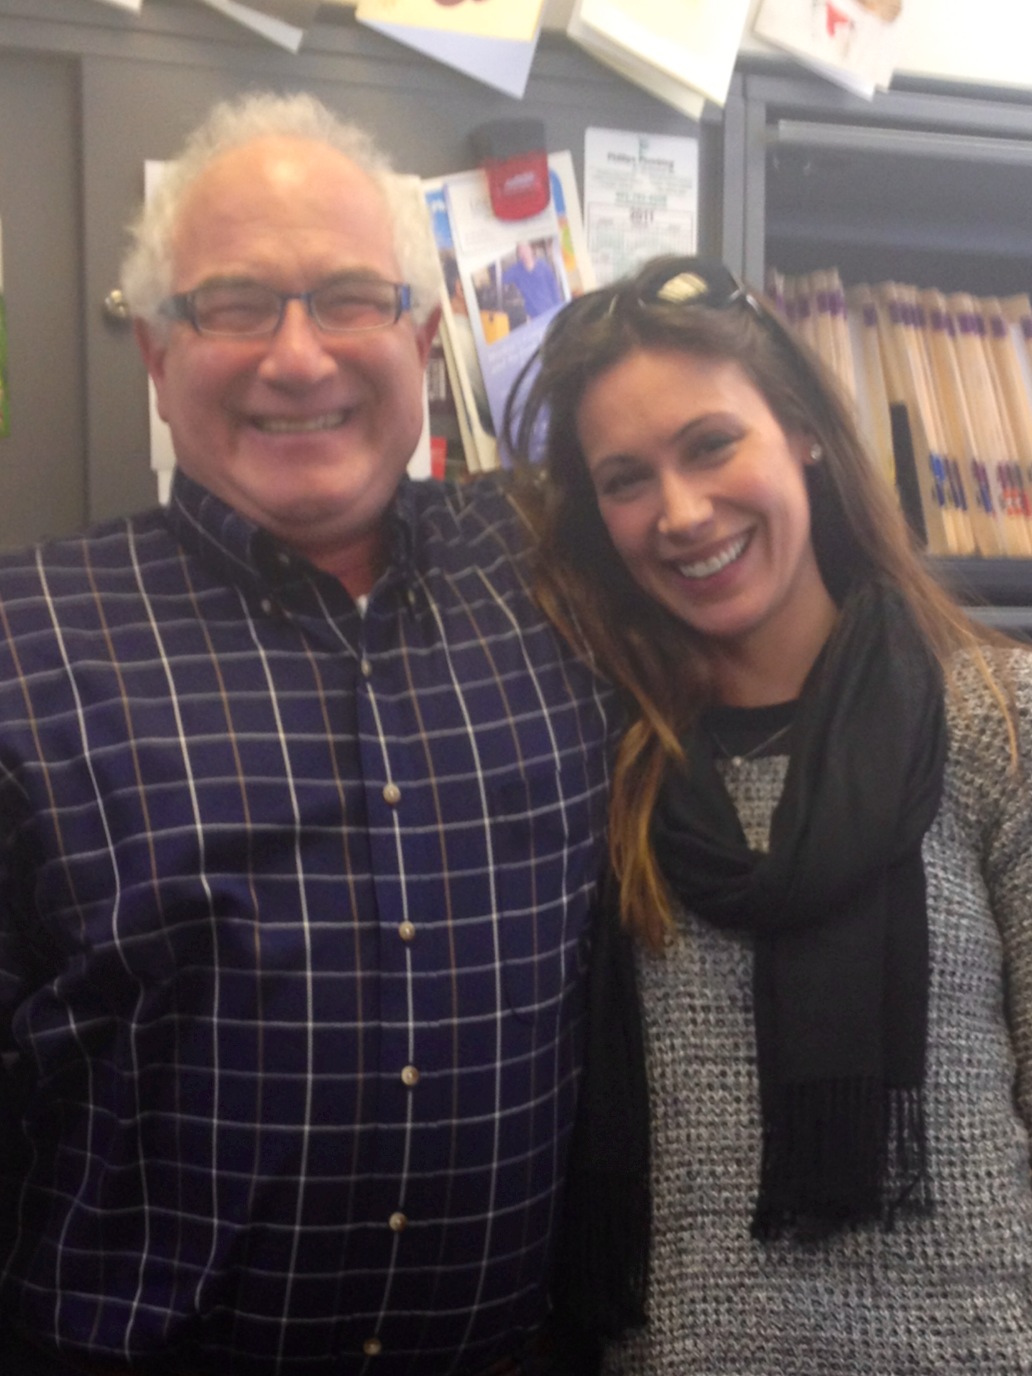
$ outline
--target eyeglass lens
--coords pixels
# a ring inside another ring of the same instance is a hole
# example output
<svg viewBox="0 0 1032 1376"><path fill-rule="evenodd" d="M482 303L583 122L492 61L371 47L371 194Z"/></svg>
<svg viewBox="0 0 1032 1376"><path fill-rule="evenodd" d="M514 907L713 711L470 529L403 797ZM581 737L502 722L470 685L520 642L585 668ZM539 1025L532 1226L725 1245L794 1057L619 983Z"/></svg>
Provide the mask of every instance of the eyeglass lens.
<svg viewBox="0 0 1032 1376"><path fill-rule="evenodd" d="M274 333L291 296L259 283L212 283L196 289L191 295L194 322L201 332L209 334L247 336ZM340 278L326 283L303 296L316 323L327 332L357 332L380 328L394 323L399 317L404 301L403 289L387 281Z"/></svg>

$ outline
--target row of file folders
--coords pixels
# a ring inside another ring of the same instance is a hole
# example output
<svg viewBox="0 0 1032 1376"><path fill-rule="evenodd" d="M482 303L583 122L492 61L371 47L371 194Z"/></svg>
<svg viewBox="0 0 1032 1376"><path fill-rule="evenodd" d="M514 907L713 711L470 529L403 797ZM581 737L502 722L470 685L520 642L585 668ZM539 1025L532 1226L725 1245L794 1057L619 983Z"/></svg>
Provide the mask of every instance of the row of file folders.
<svg viewBox="0 0 1032 1376"><path fill-rule="evenodd" d="M905 513L922 544L931 555L1032 558L1032 303L1027 295L999 298L924 289L892 282L844 287L836 268L797 276L771 271L767 292L789 323L834 372L852 403L872 456L898 494Z"/></svg>

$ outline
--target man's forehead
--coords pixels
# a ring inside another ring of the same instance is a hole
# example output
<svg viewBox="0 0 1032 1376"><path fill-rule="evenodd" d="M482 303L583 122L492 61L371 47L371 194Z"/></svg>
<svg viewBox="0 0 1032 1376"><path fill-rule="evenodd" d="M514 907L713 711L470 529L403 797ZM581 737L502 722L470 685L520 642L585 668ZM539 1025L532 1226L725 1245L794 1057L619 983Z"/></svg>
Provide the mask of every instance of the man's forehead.
<svg viewBox="0 0 1032 1376"><path fill-rule="evenodd" d="M314 272L360 263L387 276L397 275L390 207L378 183L350 157L329 145L298 137L265 136L225 151L201 173L183 197L171 239L176 278L188 277L194 281L215 271L244 270L252 254L289 267L295 255L317 259L308 265Z"/></svg>
<svg viewBox="0 0 1032 1376"><path fill-rule="evenodd" d="M219 155L198 175L188 193L195 196L231 194L238 196L246 194L247 189L260 186L262 195L275 190L287 195L300 194L313 187L344 186L351 195L365 196L382 205L382 193L371 175L346 154L326 143L293 135L265 135L228 149Z"/></svg>

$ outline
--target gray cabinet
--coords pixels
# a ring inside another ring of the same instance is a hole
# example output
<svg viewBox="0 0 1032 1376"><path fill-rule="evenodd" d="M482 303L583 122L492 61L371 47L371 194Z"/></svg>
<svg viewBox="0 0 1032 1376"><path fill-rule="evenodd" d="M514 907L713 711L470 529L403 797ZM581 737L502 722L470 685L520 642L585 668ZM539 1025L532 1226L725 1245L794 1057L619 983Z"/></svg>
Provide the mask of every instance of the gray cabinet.
<svg viewBox="0 0 1032 1376"><path fill-rule="evenodd" d="M1032 289L1032 99L999 92L907 88L906 82L870 102L848 95L825 82L753 69L742 77L745 111L743 230L745 268L755 281L772 265L792 274L835 264L847 282L894 280L978 294L1005 294Z"/></svg>
<svg viewBox="0 0 1032 1376"><path fill-rule="evenodd" d="M751 280L762 282L770 266L794 275L835 265L848 285L889 279L924 287L1000 296L1032 292L1032 98L1014 93L922 87L904 82L869 103L814 79L755 68L741 75L744 113L742 226L743 266ZM964 599L995 605L992 621L1032 633L1032 560L935 560L937 569Z"/></svg>

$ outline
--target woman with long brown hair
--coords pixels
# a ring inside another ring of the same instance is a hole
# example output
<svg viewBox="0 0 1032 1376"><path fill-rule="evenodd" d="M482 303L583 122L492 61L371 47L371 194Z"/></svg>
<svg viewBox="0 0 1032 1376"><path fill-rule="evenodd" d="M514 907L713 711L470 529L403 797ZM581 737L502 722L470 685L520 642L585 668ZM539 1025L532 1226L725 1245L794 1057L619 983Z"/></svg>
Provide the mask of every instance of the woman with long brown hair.
<svg viewBox="0 0 1032 1376"><path fill-rule="evenodd" d="M592 1328L621 1336L606 1352L607 1372L720 1376L845 1376L861 1372L1019 1372L1032 1354L1032 807L1026 775L1032 668L1029 652L971 621L928 574L834 384L772 311L717 263L660 258L631 278L577 300L553 322L523 403L516 447L541 459L522 470L523 501L540 539L539 595L568 634L624 692L630 717L612 782L611 855L619 912L634 949L603 927L596 953L588 1067L559 1282L560 1302ZM650 1261L634 1253L647 1236L634 1176L646 1166L652 1216Z"/></svg>

